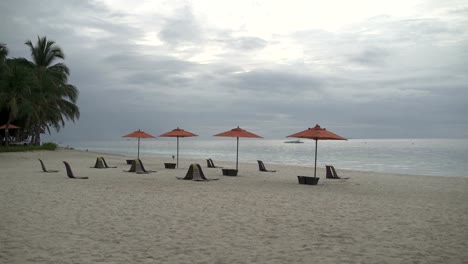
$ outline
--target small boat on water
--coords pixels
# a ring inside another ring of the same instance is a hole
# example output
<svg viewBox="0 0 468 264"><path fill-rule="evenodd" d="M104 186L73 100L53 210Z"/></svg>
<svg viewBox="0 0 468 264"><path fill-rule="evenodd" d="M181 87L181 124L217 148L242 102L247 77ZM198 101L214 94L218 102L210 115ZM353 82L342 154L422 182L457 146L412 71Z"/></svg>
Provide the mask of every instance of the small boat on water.
<svg viewBox="0 0 468 264"><path fill-rule="evenodd" d="M303 142L298 139L298 140L285 141L284 143L305 143Z"/></svg>

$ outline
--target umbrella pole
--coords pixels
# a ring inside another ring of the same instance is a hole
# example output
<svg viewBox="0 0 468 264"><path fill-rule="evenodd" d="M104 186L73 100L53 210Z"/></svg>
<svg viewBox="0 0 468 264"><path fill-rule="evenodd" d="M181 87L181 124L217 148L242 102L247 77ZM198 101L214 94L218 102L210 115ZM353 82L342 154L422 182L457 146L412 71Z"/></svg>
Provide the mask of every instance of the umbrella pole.
<svg viewBox="0 0 468 264"><path fill-rule="evenodd" d="M9 144L9 130L8 128L9 124L7 124L5 130L5 135L6 145L8 148Z"/></svg>
<svg viewBox="0 0 468 264"><path fill-rule="evenodd" d="M316 139L315 150L315 160L314 175L314 179L316 176L317 160L317 149L318 139Z"/></svg>
<svg viewBox="0 0 468 264"><path fill-rule="evenodd" d="M179 154L179 137L177 137L177 168L178 168Z"/></svg>
<svg viewBox="0 0 468 264"><path fill-rule="evenodd" d="M238 170L238 157L239 143L239 137L237 137L237 148L236 163L236 170Z"/></svg>
<svg viewBox="0 0 468 264"><path fill-rule="evenodd" d="M138 146L137 159L139 159L139 155L140 143L140 139L138 136Z"/></svg>

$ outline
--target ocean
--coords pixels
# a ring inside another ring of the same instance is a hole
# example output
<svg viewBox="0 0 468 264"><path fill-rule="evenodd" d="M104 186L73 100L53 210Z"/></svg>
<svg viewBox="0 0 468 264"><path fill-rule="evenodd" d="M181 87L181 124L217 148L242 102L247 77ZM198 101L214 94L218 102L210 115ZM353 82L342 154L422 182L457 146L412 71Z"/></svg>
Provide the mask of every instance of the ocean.
<svg viewBox="0 0 468 264"><path fill-rule="evenodd" d="M336 169L341 169L421 175L446 176L459 176L468 177L468 139L351 139L347 141L330 141L324 140L318 142L318 151L317 166L322 168L326 165L333 165ZM239 138L239 162L256 163L257 160L261 160L266 164L287 164L314 167L315 140L302 139L302 144L284 142L292 139L253 139ZM180 138L179 145L179 158L202 159L211 158L215 161L231 161L234 168L236 157L236 138L201 139L195 138ZM137 139L131 138L121 138L113 140L58 142L62 146L69 146L79 150L85 150L129 155L137 157ZM153 156L166 157L171 160L172 155L176 155L176 138L158 138L156 139L141 139L140 148L140 157L147 158Z"/></svg>

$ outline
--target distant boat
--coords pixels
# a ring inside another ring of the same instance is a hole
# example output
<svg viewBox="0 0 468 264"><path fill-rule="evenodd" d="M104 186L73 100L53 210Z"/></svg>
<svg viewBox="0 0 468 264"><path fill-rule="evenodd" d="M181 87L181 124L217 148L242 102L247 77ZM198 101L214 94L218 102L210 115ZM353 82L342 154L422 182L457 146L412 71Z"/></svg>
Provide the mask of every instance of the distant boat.
<svg viewBox="0 0 468 264"><path fill-rule="evenodd" d="M305 143L303 142L298 139L298 140L285 141L284 143Z"/></svg>

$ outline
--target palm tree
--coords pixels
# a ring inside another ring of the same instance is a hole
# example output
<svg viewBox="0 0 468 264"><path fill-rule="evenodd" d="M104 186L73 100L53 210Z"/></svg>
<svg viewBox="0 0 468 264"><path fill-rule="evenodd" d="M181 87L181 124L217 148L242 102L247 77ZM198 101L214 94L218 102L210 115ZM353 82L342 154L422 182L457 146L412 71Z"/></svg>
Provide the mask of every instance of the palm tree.
<svg viewBox="0 0 468 264"><path fill-rule="evenodd" d="M0 43L0 66L3 66L6 60L6 58L8 54L8 50L5 44L4 43Z"/></svg>
<svg viewBox="0 0 468 264"><path fill-rule="evenodd" d="M4 105L6 101L5 99L6 95L5 80L6 64L6 58L8 54L8 50L5 44L4 43L0 43L0 114L3 114L3 109L6 108ZM1 138L2 140L1 141L3 142L3 138Z"/></svg>
<svg viewBox="0 0 468 264"><path fill-rule="evenodd" d="M32 142L35 143L39 140L39 136L42 131L47 130L50 132L49 126L53 126L57 131L65 124L65 120L69 120L74 121L79 118L80 113L76 103L78 96L78 91L76 87L68 83L69 70L67 66L61 62L55 63L59 58L63 60L65 56L61 48L56 45L54 41L47 40L47 37L38 37L36 45L33 45L31 41L27 41L25 44L30 47L32 59L32 65L34 69L35 80L38 89L38 93L42 95L41 98L35 101L37 107L31 117L31 122L34 126L31 131L34 131Z"/></svg>
<svg viewBox="0 0 468 264"><path fill-rule="evenodd" d="M27 61L24 59L7 59L5 63L4 70L1 77L0 94L0 109L5 109L8 111L8 115L5 132L6 145L9 145L9 133L8 126L12 123L10 122L20 117L26 115L27 108L31 103L32 94L34 83L31 68L27 66Z"/></svg>
<svg viewBox="0 0 468 264"><path fill-rule="evenodd" d="M6 101L6 87L5 89L6 82L5 78L6 66L6 58L8 54L8 50L5 44L4 43L0 43L0 113L2 113L2 110L7 107L5 107ZM8 135L7 133L5 139L6 137L6 142L8 142ZM3 138L2 136L1 141L3 144ZM8 128L5 131L7 132Z"/></svg>
<svg viewBox="0 0 468 264"><path fill-rule="evenodd" d="M4 81L5 77L4 73L6 72L6 58L8 54L8 50L5 44L1 43L0 44L0 94L3 98L5 90L4 87ZM0 103L0 111L2 107L2 106ZM1 101L1 96L0 99Z"/></svg>
<svg viewBox="0 0 468 264"><path fill-rule="evenodd" d="M6 59L8 54L8 50L5 44L1 43L0 44L0 82L2 81L4 77L3 74L6 70ZM0 85L2 85L2 83L0 83ZM0 87L1 90L1 86ZM1 104L0 106L1 108Z"/></svg>

